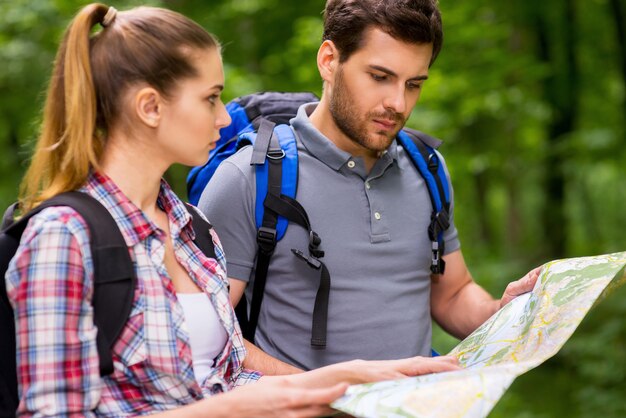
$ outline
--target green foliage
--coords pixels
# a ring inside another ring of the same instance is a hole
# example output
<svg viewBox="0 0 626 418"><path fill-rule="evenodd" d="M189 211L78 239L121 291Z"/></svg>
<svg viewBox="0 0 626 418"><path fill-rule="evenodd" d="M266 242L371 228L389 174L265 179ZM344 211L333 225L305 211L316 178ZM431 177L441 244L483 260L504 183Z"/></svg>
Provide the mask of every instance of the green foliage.
<svg viewBox="0 0 626 418"><path fill-rule="evenodd" d="M507 283L549 259L626 250L624 203L626 195L626 151L623 145L626 129L626 77L623 64L626 57L619 39L624 24L611 8L613 0L496 1L492 0L470 0L462 2L441 2L445 31L444 48L430 72L422 98L408 124L446 140L443 149L455 186L455 219L462 241L464 254L476 280L497 296ZM217 35L222 42L226 79L225 100L258 90L312 91L321 94L321 84L314 59L321 36L323 0L237 0L165 0L156 2L186 14ZM604 310L591 317L556 358L517 380L493 412L493 417L614 417L626 415L624 346L626 331L623 320L626 301L613 298ZM84 1L72 0L0 0L0 205L5 206L14 199L36 129L47 79L62 30ZM166 177L183 197L186 167L174 167ZM443 352L455 345L455 340L435 329L435 348ZM119 10L142 2L136 0L114 2ZM563 227L563 237L551 232L555 223Z"/></svg>

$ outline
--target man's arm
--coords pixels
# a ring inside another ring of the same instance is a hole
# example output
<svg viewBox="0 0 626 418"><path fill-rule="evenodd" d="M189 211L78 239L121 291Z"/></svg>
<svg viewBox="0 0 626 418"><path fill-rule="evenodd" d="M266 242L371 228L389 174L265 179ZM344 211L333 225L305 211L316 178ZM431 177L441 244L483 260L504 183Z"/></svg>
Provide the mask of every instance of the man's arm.
<svg viewBox="0 0 626 418"><path fill-rule="evenodd" d="M500 300L495 300L481 287L474 281L465 263L462 252L458 250L444 256L446 267L444 275L433 276L431 292L431 310L433 318L441 327L452 335L461 339L466 337L504 305L516 297L533 289L540 272L540 267L534 269L522 278L509 284Z"/></svg>
<svg viewBox="0 0 626 418"><path fill-rule="evenodd" d="M244 342L247 352L246 358L244 359L243 366L248 369L260 371L265 375L283 375L294 374L303 372L303 370L290 365L267 354L250 342L244 339ZM247 283L241 280L229 278L230 286L230 297L233 307L237 305L243 296Z"/></svg>

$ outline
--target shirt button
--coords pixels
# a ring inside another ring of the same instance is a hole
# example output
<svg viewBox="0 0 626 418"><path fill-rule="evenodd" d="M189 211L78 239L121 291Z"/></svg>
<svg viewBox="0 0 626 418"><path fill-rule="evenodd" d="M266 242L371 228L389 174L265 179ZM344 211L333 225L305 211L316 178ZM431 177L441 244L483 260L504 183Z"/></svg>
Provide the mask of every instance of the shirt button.
<svg viewBox="0 0 626 418"><path fill-rule="evenodd" d="M376 220L380 220L381 218L381 214L379 212L375 212L374 215L374 216Z"/></svg>
<svg viewBox="0 0 626 418"><path fill-rule="evenodd" d="M353 168L354 168L356 164L355 163L354 161L350 160L349 162L348 160L347 166L352 169Z"/></svg>
<svg viewBox="0 0 626 418"><path fill-rule="evenodd" d="M366 182L365 185L366 189L368 189L368 191L371 187L370 183L368 182Z"/></svg>

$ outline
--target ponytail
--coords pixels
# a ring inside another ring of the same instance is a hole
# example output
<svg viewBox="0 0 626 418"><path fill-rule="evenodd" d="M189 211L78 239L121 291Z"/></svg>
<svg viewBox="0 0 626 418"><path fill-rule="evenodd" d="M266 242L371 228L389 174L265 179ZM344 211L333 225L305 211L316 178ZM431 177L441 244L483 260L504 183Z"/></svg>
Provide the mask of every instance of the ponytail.
<svg viewBox="0 0 626 418"><path fill-rule="evenodd" d="M103 147L103 140L96 132L96 95L90 61L90 34L94 24L101 23L109 8L101 4L92 4L83 8L72 21L66 31L56 57L52 77L49 84L41 129L32 160L20 187L20 206L24 212L38 205L42 201L61 193L79 188L86 180L90 170L97 167Z"/></svg>
<svg viewBox="0 0 626 418"><path fill-rule="evenodd" d="M123 105L121 98L129 86L135 83L147 83L166 97L181 79L192 77L198 73L192 62L191 53L194 49L220 48L217 40L196 23L178 13L161 8L141 7L118 13L114 8L99 4L92 4L83 8L69 25L58 51L44 109L41 130L30 165L20 187L20 208L27 212L43 201L60 193L80 188L86 181L91 170L97 170L103 152L106 134L120 118ZM104 29L91 36L91 30L99 23Z"/></svg>

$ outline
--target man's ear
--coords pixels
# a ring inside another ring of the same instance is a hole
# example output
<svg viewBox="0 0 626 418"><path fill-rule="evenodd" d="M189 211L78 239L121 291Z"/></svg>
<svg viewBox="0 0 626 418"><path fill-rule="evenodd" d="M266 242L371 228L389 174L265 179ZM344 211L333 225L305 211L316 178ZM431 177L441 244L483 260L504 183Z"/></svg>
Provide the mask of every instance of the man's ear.
<svg viewBox="0 0 626 418"><path fill-rule="evenodd" d="M325 40L321 45L318 51L317 60L318 69L324 82L332 82L334 75L339 64L339 52L333 42L329 40Z"/></svg>
<svg viewBox="0 0 626 418"><path fill-rule="evenodd" d="M152 128L157 128L161 120L163 108L163 100L161 95L157 90L152 87L144 87L137 91L134 98L134 109L139 121Z"/></svg>

